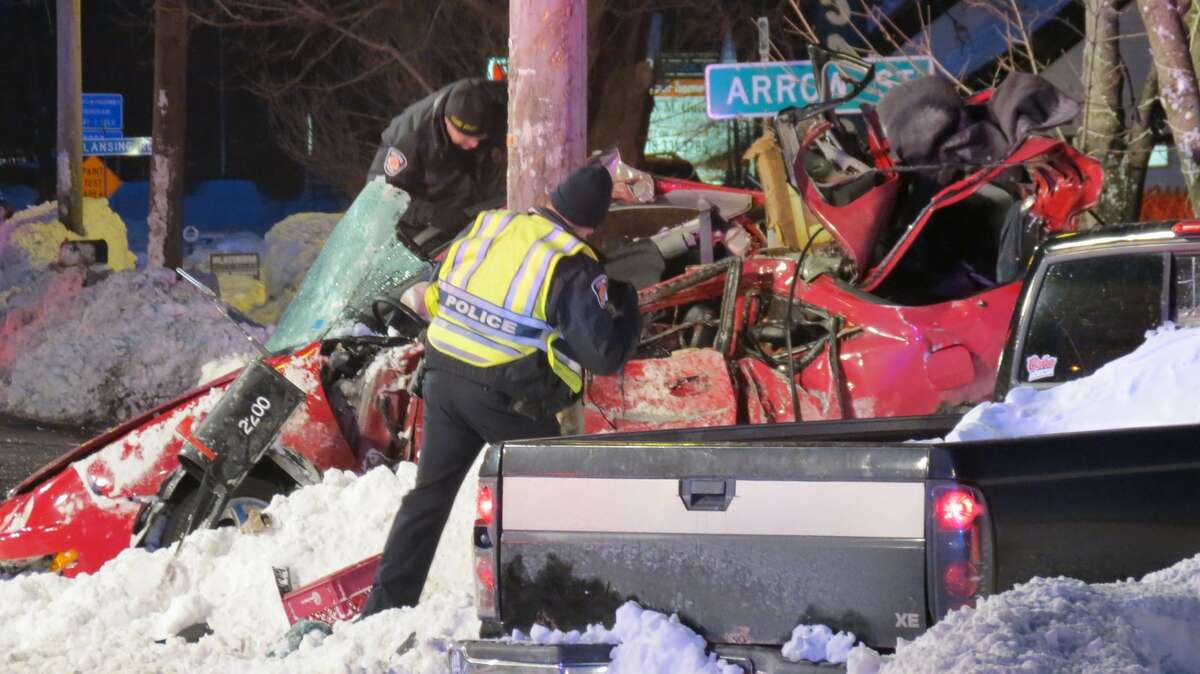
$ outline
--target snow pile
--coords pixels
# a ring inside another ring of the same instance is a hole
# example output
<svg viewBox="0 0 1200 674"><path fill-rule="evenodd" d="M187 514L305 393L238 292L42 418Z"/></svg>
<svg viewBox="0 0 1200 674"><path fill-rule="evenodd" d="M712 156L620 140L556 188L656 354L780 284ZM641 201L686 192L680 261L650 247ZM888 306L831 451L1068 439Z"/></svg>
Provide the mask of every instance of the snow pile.
<svg viewBox="0 0 1200 674"><path fill-rule="evenodd" d="M253 536L230 529L197 532L187 539L175 559L173 548L151 552L130 548L93 575L69 580L49 573L0 581L0 671L17 673L50 671L193 672L445 672L448 639L473 637L479 632L472 595L470 540L476 479L468 477L449 520L420 607L388 611L356 623L336 625L334 633L324 639L308 636L297 651L283 658L270 657L288 626L274 583L271 566L290 567L296 582L307 583L380 551L401 496L414 484L416 466L403 463L395 474L381 467L360 478L336 469L327 473L322 483L274 500L269 510L274 526ZM214 632L191 644L171 634L203 620ZM415 647L401 655L395 652L414 633Z"/></svg>
<svg viewBox="0 0 1200 674"><path fill-rule="evenodd" d="M252 308L247 314L263 325L274 323L295 294L302 280L323 246L330 233L343 215L336 213L297 213L275 224L265 236L266 248L263 269L267 295L265 303L261 306Z"/></svg>
<svg viewBox="0 0 1200 674"><path fill-rule="evenodd" d="M565 644L569 645L582 644L610 644L615 645L620 641L614 632L610 631L600 624L592 624L582 633L575 629L565 633L557 629L552 629L540 624L536 624L531 627L529 635L523 633L518 629L514 629L510 640L517 642L527 642L536 644L551 645Z"/></svg>
<svg viewBox="0 0 1200 674"><path fill-rule="evenodd" d="M552 630L542 625L533 625L528 636L515 629L512 635L513 641L541 644L616 644L610 655L612 661L607 671L611 674L740 674L742 669L706 652L707 644L703 638L681 623L676 615L667 616L658 612L644 609L632 600L617 608L614 627L610 631L601 625L590 625L585 632Z"/></svg>
<svg viewBox="0 0 1200 674"><path fill-rule="evenodd" d="M84 198L82 220L86 234L82 237L70 231L57 220L57 203L49 202L20 211L0 224L0 310L4 309L6 297L13 288L27 285L37 271L44 269L57 259L60 245L64 240L93 239L104 239L107 244L109 260L107 267L116 270L128 270L134 267L136 260L128 245L125 226L118 215L110 209L107 200Z"/></svg>
<svg viewBox="0 0 1200 674"><path fill-rule="evenodd" d="M829 627L823 624L815 625L802 624L794 628L790 640L782 647L782 656L793 662L800 661L842 663L847 661L848 656L856 642L855 634L840 631L835 635Z"/></svg>
<svg viewBox="0 0 1200 674"><path fill-rule="evenodd" d="M1170 324L1147 334L1147 341L1132 353L1112 361L1088 377L1045 389L1022 387L1011 390L1002 403L983 403L970 410L947 437L945 441L962 441L1115 428L1200 423L1200 409L1195 400L1195 392L1200 389L1200 328L1177 329Z"/></svg>
<svg viewBox="0 0 1200 674"><path fill-rule="evenodd" d="M894 657L881 668L848 669L848 674L914 674L992 672L1058 673L1123 672L1200 672L1200 650L1194 636L1200 633L1200 556L1132 582L1092 585L1068 578L1039 578L982 601L977 608L954 611L916 640L901 646Z"/></svg>
<svg viewBox="0 0 1200 674"><path fill-rule="evenodd" d="M707 644L704 639L682 624L674 614L668 617L660 613L643 609L633 602L628 602L617 610L613 632L621 642L611 653L612 663L607 671L612 674L741 674L741 668L717 659L715 654L705 654Z"/></svg>
<svg viewBox="0 0 1200 674"><path fill-rule="evenodd" d="M0 412L39 421L84 424L106 424L152 407L192 387L200 373L201 365L215 358L247 353L253 349L242 334L194 289L165 270L116 273L85 287L85 272L76 268L59 272L43 272L26 292L14 298L8 311L0 317ZM263 340L265 331L250 328Z"/></svg>

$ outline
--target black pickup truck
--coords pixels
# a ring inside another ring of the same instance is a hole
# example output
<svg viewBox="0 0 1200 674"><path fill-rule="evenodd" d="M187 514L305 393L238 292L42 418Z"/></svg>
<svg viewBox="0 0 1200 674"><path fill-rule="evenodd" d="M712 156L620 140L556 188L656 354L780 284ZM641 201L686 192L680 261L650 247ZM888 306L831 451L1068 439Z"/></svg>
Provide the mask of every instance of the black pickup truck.
<svg viewBox="0 0 1200 674"><path fill-rule="evenodd" d="M1099 431L956 443L940 441L960 417L943 416L732 427L520 441L488 448L479 481L480 519L475 522L476 590L482 640L456 643L449 654L452 672L546 671L604 671L610 646L540 646L486 640L537 623L568 630L611 620L616 608L630 598L651 609L675 614L710 642L717 653L749 672L829 671L829 666L784 661L779 650L798 623L824 623L884 652L916 637L949 611L1037 576L1065 575L1091 582L1113 581L1157 570L1200 552L1200 426L1180 426ZM1200 321L1200 224L1180 223L1170 226L1144 226L1056 240L1036 254L1013 319L996 389L997 400L1015 385L1050 386L1086 375L1141 344L1146 330L1170 321L1187 326Z"/></svg>

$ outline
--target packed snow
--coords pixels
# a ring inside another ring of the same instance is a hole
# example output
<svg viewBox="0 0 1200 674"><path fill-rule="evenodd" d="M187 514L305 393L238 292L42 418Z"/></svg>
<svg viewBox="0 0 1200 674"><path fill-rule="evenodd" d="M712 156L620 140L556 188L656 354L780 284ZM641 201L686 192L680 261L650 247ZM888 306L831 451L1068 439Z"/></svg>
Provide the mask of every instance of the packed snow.
<svg viewBox="0 0 1200 674"><path fill-rule="evenodd" d="M582 633L576 630L564 632L541 625L533 625L528 635L514 629L509 641L539 644L611 644L615 647L610 653L611 662L607 674L742 674L743 670L707 652L707 644L703 638L681 623L676 615L668 616L655 611L644 609L635 602L629 601L617 609L612 630L598 624L591 625Z"/></svg>
<svg viewBox="0 0 1200 674"><path fill-rule="evenodd" d="M107 245L110 269L126 270L134 268L135 257L129 249L124 224L109 207L106 200L87 198L83 204L83 221L85 235L81 236L69 231L57 219L56 203L48 202L19 211L7 220L0 221L0 312L4 311L11 296L34 281L35 277L58 259L60 243L68 240L89 239L103 239Z"/></svg>
<svg viewBox="0 0 1200 674"><path fill-rule="evenodd" d="M326 240L341 217L341 213L301 213L290 216L275 225L266 233L263 271L267 293L266 304L251 309L249 315L262 324L274 323L295 294L309 268L320 252Z"/></svg>
<svg viewBox="0 0 1200 674"><path fill-rule="evenodd" d="M846 661L851 650L856 643L855 634L848 632L839 632L835 634L827 625L809 625L801 624L794 629L789 640L782 648L782 655L787 659L794 662L800 661L842 663Z"/></svg>
<svg viewBox="0 0 1200 674"><path fill-rule="evenodd" d="M339 624L328 638L309 637L287 657L275 657L288 626L273 579L272 566L291 568L295 582L302 585L379 552L402 495L413 485L416 468L407 463L394 472L382 467L361 477L335 470L327 473L322 483L275 500L268 510L273 526L263 532L248 535L233 529L197 532L185 540L176 557L175 548L157 550L129 549L95 573L70 580L51 574L21 577L0 584L0 672L81 671L166 672L445 672L447 639L472 637L478 633L471 587L470 531L473 518L475 478L468 478L457 501L419 608L388 611L361 622ZM213 633L192 644L172 635L197 622L207 622ZM402 655L395 650L414 632L417 646Z"/></svg>
<svg viewBox="0 0 1200 674"><path fill-rule="evenodd" d="M205 299L168 271L132 271L135 260L126 243L124 225L103 199L84 200L85 237L107 240L110 260L105 270L56 265L60 242L80 238L59 224L54 202L29 207L0 224L0 413L42 422L90 425L110 424L157 405L194 386L241 366L255 352L244 336ZM266 298L249 313L260 322L271 323L287 303L340 215L304 212L281 221L267 234L265 244ZM266 340L267 330L246 326L261 342ZM224 278L222 288L238 279Z"/></svg>
<svg viewBox="0 0 1200 674"><path fill-rule="evenodd" d="M74 268L40 274L27 299L14 299L0 320L0 412L37 421L94 425L112 423L150 408L193 387L207 361L253 352L254 347L206 298L166 269L113 273L89 284L86 271ZM266 330L247 326L258 339L265 340Z"/></svg>
<svg viewBox="0 0 1200 674"><path fill-rule="evenodd" d="M946 441L963 441L1104 429L1195 423L1200 423L1200 405L1196 405L1195 392L1200 390L1200 328L1179 329L1168 324L1147 334L1147 340L1132 353L1110 362L1088 377L1049 388L1019 387L1010 391L1003 402L978 404L961 420L947 437Z"/></svg>

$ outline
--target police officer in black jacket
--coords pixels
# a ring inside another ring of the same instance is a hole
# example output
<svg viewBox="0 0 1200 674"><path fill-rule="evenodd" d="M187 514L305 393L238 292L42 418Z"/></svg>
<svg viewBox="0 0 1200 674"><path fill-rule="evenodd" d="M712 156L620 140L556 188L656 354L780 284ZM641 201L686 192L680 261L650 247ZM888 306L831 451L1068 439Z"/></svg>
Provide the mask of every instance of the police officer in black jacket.
<svg viewBox="0 0 1200 674"><path fill-rule="evenodd" d="M594 163L575 172L553 190L549 206L526 213L498 210L485 212L450 246L425 299L432 318L426 337L426 371L422 385L425 410L416 485L406 496L394 520L363 616L417 603L457 491L484 443L558 435L559 429L555 414L579 397L584 369L603 374L616 373L635 352L642 331L636 291L629 285L608 279L595 253L583 240L605 219L612 195L612 179L604 167Z"/></svg>
<svg viewBox="0 0 1200 674"><path fill-rule="evenodd" d="M402 231L425 248L455 236L480 209L503 205L505 186L504 140L507 116L507 89L505 83L476 79L465 79L447 85L410 106L385 128L367 179L382 175L389 183L406 191L413 200L401 220Z"/></svg>

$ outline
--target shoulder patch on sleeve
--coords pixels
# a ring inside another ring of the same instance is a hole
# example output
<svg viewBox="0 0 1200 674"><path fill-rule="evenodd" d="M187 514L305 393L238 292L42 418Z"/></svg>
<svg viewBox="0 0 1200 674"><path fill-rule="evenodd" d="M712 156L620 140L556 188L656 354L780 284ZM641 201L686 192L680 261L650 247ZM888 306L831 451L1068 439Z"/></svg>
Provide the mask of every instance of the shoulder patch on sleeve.
<svg viewBox="0 0 1200 674"><path fill-rule="evenodd" d="M408 166L408 161L404 153L392 146L388 151L384 163L384 173L389 177L394 177L404 170Z"/></svg>
<svg viewBox="0 0 1200 674"><path fill-rule="evenodd" d="M607 307L608 301L608 279L606 274L599 274L591 283L591 288L598 303L601 308Z"/></svg>

